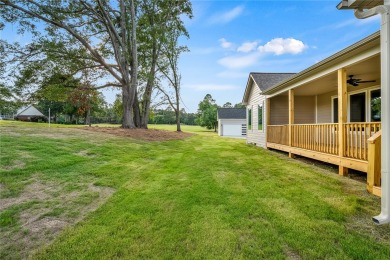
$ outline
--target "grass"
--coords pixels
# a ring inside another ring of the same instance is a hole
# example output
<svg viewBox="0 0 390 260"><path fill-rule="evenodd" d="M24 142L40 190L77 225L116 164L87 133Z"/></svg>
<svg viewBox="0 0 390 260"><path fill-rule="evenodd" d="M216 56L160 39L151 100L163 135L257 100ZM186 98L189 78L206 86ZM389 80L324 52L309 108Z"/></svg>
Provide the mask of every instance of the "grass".
<svg viewBox="0 0 390 260"><path fill-rule="evenodd" d="M72 128L49 128L36 125L0 122L1 142L0 198L4 200L21 197L33 186L41 185L47 192L43 195L1 211L6 218L0 222L0 243L4 238L4 234L28 236L32 233L24 226L23 217L28 212L39 212L42 219L51 218L82 221L67 228L53 241L43 241L47 245L32 245L22 254L24 243L5 241L7 246L0 248L0 259L30 256L35 259L126 258L200 259L257 258L283 259L290 258L314 259L321 258L350 259L388 259L390 255L390 226L374 226L369 218L380 211L380 199L366 193L364 184L289 158L283 155L246 145L244 140L220 138L214 133L197 127L183 127L184 131L198 133L192 137L184 140L160 142L149 142L82 131ZM81 213L82 209L92 206L100 195L89 188L91 184L105 190L107 186L115 192L94 211ZM175 126L162 126L166 131Z"/></svg>

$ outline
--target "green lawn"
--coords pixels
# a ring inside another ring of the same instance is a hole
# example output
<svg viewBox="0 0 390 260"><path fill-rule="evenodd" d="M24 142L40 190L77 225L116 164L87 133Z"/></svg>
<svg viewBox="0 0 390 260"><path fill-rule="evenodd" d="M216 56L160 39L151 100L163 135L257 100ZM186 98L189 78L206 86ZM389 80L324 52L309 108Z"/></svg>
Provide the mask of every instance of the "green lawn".
<svg viewBox="0 0 390 260"><path fill-rule="evenodd" d="M285 155L246 145L244 140L221 138L214 133L197 127L183 127L184 131L195 132L195 136L182 140L159 142L150 142L86 131L75 128L47 127L47 124L32 124L0 121L1 166L0 173L0 230L0 259L12 259L25 258L29 255L37 259L103 259L126 258L201 259L261 258L282 259L313 259L324 258L347 259L390 259L390 225L374 226L370 217L380 212L380 199L366 193L365 184L295 160L288 159Z"/></svg>

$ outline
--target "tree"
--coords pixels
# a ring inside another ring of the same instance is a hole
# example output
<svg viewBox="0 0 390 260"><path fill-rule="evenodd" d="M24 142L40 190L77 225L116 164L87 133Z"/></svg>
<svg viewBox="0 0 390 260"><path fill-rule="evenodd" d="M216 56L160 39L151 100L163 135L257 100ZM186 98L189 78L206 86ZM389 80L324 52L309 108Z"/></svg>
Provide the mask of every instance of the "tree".
<svg viewBox="0 0 390 260"><path fill-rule="evenodd" d="M149 117L150 106L152 102L152 94L158 83L158 74L161 73L161 67L167 67L167 65L162 66L161 63L167 63L167 59L171 59L171 52L167 51L177 47L177 38L181 36L189 36L181 19L184 15L192 18L192 11L191 2L187 0L174 1L158 0L144 0L140 1L141 14L139 20L139 28L138 35L142 43L139 47L139 55L143 65L140 68L140 80L143 82L142 87L138 88L138 95L136 96L135 109L139 111L139 117L134 120L146 129Z"/></svg>
<svg viewBox="0 0 390 260"><path fill-rule="evenodd" d="M15 98L14 94L13 94L11 89L0 82L0 115L12 114L15 111L19 105L19 103Z"/></svg>
<svg viewBox="0 0 390 260"><path fill-rule="evenodd" d="M19 29L21 33L28 31L32 33L34 37L33 43L26 46L22 46L18 44L2 44L8 50L4 51L10 55L10 61L18 62L17 67L29 66L32 61L39 64L32 67L43 69L59 66L61 71L66 71L74 75L86 69L93 69L96 77L96 82L101 82L97 89L108 87L118 87L122 89L123 118L122 127L126 128L139 127L147 127L148 114L155 82L156 64L159 58L160 45L171 32L174 27L186 35L182 20L183 15L192 16L191 2L187 0L174 1L154 0L122 0L114 1L96 0L62 1L40 0L18 1L0 0L0 25L6 23L19 24ZM139 69L143 74L140 78ZM141 79L141 86L137 83ZM45 28L42 30L42 22Z"/></svg>
<svg viewBox="0 0 390 260"><path fill-rule="evenodd" d="M234 105L234 108L246 108L246 106L241 103L238 103Z"/></svg>
<svg viewBox="0 0 390 260"><path fill-rule="evenodd" d="M113 104L113 110L117 118L122 118L123 116L122 117L123 111L123 106L122 102L121 97L118 93L116 96L116 98Z"/></svg>
<svg viewBox="0 0 390 260"><path fill-rule="evenodd" d="M221 107L226 108L233 108L233 107L232 103L228 102L227 102Z"/></svg>
<svg viewBox="0 0 390 260"><path fill-rule="evenodd" d="M180 97L181 77L178 66L178 61L179 57L182 52L188 51L187 47L178 46L178 40L181 32L177 31L172 33L165 44L163 45L162 50L164 59L162 64L159 64L159 68L165 79L168 79L169 85L173 90L173 94L170 94L168 90L161 87L158 88L163 94L166 100L175 112L177 131L179 132L181 131L180 120Z"/></svg>
<svg viewBox="0 0 390 260"><path fill-rule="evenodd" d="M218 107L214 100L210 94L208 94L204 97L203 101L200 102L198 106L198 111L197 122L200 126L205 127L208 129L214 129L215 133L216 132L217 128L217 111Z"/></svg>
<svg viewBox="0 0 390 260"><path fill-rule="evenodd" d="M0 0L2 10L0 16L2 20L12 23L19 23L22 33L26 30L32 32L36 40L23 50L23 55L14 55L13 60L22 63L33 57L39 56L43 46L45 50L56 50L45 57L62 57L78 59L79 70L73 67L74 73L87 68L96 70L101 73L101 78L109 79L99 87L120 87L122 92L124 111L122 128L134 128L134 123L132 117L132 112L137 83L137 66L136 21L134 0L105 1L101 0L59 1L44 0L34 1L16 1ZM38 29L37 20L45 25L45 35L42 29ZM22 52L7 45L8 49L15 50L14 54Z"/></svg>
<svg viewBox="0 0 390 260"><path fill-rule="evenodd" d="M69 103L73 105L77 110L77 115L80 116L84 117L85 121L85 124L87 124L91 127L90 115L91 117L91 110L94 104L98 103L99 99L99 96L97 91L89 85L88 84L84 84L79 87L73 90L70 94L68 98Z"/></svg>

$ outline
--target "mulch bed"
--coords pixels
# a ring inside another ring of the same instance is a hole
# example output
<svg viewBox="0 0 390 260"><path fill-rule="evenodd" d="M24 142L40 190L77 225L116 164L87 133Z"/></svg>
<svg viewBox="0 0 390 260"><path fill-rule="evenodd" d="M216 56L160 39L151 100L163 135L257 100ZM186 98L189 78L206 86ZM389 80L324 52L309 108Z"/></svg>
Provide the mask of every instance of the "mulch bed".
<svg viewBox="0 0 390 260"><path fill-rule="evenodd" d="M175 132L162 130L150 129L127 129L111 127L86 127L81 129L85 130L95 132L105 133L114 135L147 141L162 141L173 140L184 139L192 136L192 134L183 132Z"/></svg>

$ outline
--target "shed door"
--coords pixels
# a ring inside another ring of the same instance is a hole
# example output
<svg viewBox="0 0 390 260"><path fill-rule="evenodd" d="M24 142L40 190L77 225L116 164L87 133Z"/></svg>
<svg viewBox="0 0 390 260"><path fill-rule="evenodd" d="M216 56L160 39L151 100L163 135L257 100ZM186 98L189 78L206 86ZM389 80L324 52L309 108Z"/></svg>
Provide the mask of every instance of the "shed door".
<svg viewBox="0 0 390 260"><path fill-rule="evenodd" d="M237 125L233 125L225 124L223 126L223 133L221 133L225 136L241 136L242 134L242 128L241 124Z"/></svg>

